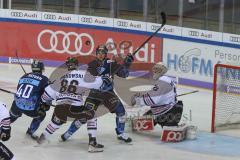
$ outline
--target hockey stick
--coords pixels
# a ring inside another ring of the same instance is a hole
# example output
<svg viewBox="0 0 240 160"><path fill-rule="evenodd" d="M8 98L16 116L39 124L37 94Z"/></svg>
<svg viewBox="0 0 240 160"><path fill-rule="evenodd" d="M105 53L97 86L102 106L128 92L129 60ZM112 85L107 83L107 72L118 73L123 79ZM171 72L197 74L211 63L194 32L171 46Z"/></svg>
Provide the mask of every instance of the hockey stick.
<svg viewBox="0 0 240 160"><path fill-rule="evenodd" d="M136 49L131 55L134 56L146 43L150 40L163 28L166 23L166 14L163 12L161 12L162 23L160 27L152 34ZM113 74L114 75L122 68L120 67L118 68L113 72L112 76L113 78Z"/></svg>
<svg viewBox="0 0 240 160"><path fill-rule="evenodd" d="M162 23L160 27L150 36L134 51L131 55L135 56L134 55L148 42L151 38L152 40L152 36L153 37L163 28L166 23L166 14L163 12L161 12Z"/></svg>
<svg viewBox="0 0 240 160"><path fill-rule="evenodd" d="M10 91L0 88L0 92L1 91L11 94L16 94L14 92Z"/></svg>
<svg viewBox="0 0 240 160"><path fill-rule="evenodd" d="M18 62L25 74L26 74L26 72L21 63L20 62L18 55L17 49L16 51L16 56L18 60Z"/></svg>
<svg viewBox="0 0 240 160"><path fill-rule="evenodd" d="M190 92L189 92L178 95L176 96L178 97L190 94L194 93L199 92L199 90L195 90Z"/></svg>

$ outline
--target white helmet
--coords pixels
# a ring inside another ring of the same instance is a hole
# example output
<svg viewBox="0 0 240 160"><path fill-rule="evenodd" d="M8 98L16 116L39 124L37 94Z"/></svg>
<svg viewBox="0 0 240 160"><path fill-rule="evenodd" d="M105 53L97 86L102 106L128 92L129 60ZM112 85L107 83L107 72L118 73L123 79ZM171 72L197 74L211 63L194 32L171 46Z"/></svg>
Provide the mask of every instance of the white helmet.
<svg viewBox="0 0 240 160"><path fill-rule="evenodd" d="M152 71L153 75L153 79L156 80L158 79L165 74L168 70L166 66L161 62L157 63L153 66Z"/></svg>

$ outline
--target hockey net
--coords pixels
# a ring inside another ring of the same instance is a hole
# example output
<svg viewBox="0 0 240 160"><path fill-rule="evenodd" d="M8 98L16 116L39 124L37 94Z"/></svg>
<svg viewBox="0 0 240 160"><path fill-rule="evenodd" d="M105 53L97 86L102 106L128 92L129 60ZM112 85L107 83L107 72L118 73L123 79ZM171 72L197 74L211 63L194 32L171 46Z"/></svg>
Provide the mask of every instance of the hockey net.
<svg viewBox="0 0 240 160"><path fill-rule="evenodd" d="M214 73L213 94L212 119L212 126L211 131L214 132L221 130L232 129L240 128L240 66L234 66L221 64L217 64L214 69Z"/></svg>

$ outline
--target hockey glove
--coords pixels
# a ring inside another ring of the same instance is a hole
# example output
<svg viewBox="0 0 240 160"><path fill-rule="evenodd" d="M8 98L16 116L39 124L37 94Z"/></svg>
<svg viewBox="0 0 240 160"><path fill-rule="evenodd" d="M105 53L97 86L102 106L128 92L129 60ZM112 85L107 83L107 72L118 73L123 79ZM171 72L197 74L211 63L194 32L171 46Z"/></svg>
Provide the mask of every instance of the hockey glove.
<svg viewBox="0 0 240 160"><path fill-rule="evenodd" d="M128 69L132 63L134 60L134 59L133 55L129 54L128 54L124 60L124 64Z"/></svg>
<svg viewBox="0 0 240 160"><path fill-rule="evenodd" d="M5 141L9 140L11 132L11 128L10 125L7 129L3 128L1 129L0 138L2 141Z"/></svg>
<svg viewBox="0 0 240 160"><path fill-rule="evenodd" d="M132 106L137 105L141 104L140 103L140 99L142 95L140 94L142 93L135 93L131 98L131 104Z"/></svg>
<svg viewBox="0 0 240 160"><path fill-rule="evenodd" d="M37 110L38 115L42 117L44 117L46 114L46 110L47 112L50 108L50 106L42 102L40 105L40 106Z"/></svg>

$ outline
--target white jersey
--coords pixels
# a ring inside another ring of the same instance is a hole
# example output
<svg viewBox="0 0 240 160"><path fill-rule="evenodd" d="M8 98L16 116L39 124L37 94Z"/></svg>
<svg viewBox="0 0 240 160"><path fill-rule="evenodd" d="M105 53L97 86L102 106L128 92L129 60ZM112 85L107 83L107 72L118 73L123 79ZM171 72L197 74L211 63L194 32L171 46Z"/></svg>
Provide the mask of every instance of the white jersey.
<svg viewBox="0 0 240 160"><path fill-rule="evenodd" d="M139 97L137 97L137 104L141 106L146 106L144 105L151 106L152 113L155 115L163 114L170 110L177 102L176 95L177 97L176 90L176 81L173 79L167 76L161 76L156 82L152 90L146 93Z"/></svg>
<svg viewBox="0 0 240 160"><path fill-rule="evenodd" d="M5 104L1 102L0 103L0 131L3 127L5 129L9 129L10 125L10 117L8 109L7 109Z"/></svg>
<svg viewBox="0 0 240 160"><path fill-rule="evenodd" d="M54 100L56 101L57 105L63 104L67 104L76 106L80 106L83 105L83 100L82 96L84 92L90 89L98 89L102 86L103 82L101 77L96 77L89 74L88 72L80 70L74 70L60 78L60 86L58 86L50 85L45 88L45 91L42 97L43 102L48 102Z"/></svg>

